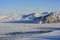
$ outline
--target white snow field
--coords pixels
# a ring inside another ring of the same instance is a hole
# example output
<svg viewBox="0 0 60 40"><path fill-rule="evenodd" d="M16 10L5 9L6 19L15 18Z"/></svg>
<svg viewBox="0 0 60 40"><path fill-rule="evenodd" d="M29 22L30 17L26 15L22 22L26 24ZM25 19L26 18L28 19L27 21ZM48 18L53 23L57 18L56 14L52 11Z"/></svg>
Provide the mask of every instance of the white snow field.
<svg viewBox="0 0 60 40"><path fill-rule="evenodd" d="M26 24L14 23L0 23L0 40L60 40L60 23L56 24ZM27 32L36 31L40 31L41 29L45 30L49 29L53 31L45 33L36 33L26 34L22 34L10 35L4 35L11 32Z"/></svg>

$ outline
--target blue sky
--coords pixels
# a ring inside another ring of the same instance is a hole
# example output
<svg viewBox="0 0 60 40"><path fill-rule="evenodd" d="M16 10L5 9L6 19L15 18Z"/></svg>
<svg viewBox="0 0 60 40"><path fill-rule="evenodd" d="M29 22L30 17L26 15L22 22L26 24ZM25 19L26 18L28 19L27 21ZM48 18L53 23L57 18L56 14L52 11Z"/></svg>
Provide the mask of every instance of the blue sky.
<svg viewBox="0 0 60 40"><path fill-rule="evenodd" d="M7 14L11 13L22 14L26 14L34 12L42 12L49 11L47 12L55 11L59 12L60 10L60 0L0 0L0 14Z"/></svg>

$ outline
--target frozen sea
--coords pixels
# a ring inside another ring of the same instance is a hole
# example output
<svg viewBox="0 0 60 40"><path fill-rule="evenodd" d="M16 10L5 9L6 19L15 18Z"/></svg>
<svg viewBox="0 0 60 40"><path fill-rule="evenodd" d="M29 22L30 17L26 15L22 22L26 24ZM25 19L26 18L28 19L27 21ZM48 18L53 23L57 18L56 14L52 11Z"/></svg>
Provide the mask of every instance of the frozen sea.
<svg viewBox="0 0 60 40"><path fill-rule="evenodd" d="M27 24L13 23L0 23L0 40L60 40L60 23L56 24ZM48 30L46 31L51 30L53 31L50 32L42 33L38 32L42 30ZM30 32L28 33L25 32ZM12 34L9 33L14 33Z"/></svg>

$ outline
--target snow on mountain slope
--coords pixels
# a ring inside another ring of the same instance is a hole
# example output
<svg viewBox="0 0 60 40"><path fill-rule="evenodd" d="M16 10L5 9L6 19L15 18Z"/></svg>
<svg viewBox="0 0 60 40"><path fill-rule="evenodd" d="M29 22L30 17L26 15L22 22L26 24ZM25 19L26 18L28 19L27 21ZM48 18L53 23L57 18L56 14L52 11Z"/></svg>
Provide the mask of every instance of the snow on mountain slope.
<svg viewBox="0 0 60 40"><path fill-rule="evenodd" d="M40 20L42 20L38 22L41 23L39 22L46 23L60 23L60 14L59 13L49 12L51 13L45 12L43 13L34 13L26 15L22 15L22 16L14 14L4 15L0 15L0 22L5 22L3 21L8 22L11 20L14 20L12 21L17 20L29 20L43 16L42 17Z"/></svg>

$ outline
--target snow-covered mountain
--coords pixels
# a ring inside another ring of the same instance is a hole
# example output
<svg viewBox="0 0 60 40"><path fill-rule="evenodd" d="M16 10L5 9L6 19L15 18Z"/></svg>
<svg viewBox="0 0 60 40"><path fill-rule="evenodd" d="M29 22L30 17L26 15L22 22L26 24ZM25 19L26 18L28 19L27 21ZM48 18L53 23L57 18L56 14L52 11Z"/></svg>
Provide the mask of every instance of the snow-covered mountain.
<svg viewBox="0 0 60 40"><path fill-rule="evenodd" d="M35 18L41 17L40 22L42 22L42 23L57 23L60 22L60 13L56 13L56 12L50 12L49 14L48 12L44 12L44 13L32 13L27 15L23 15L24 16L16 15L16 14L9 14L9 15L0 15L0 21L10 21L10 20L31 20ZM41 17L42 16L42 17Z"/></svg>

